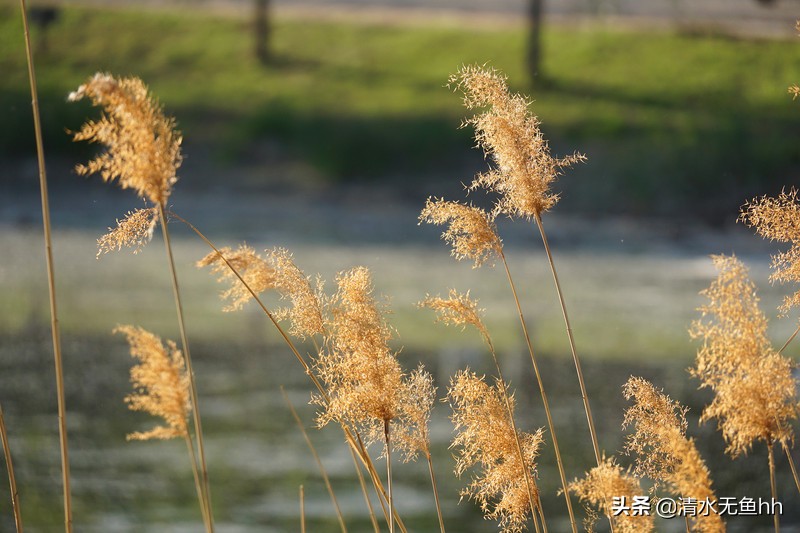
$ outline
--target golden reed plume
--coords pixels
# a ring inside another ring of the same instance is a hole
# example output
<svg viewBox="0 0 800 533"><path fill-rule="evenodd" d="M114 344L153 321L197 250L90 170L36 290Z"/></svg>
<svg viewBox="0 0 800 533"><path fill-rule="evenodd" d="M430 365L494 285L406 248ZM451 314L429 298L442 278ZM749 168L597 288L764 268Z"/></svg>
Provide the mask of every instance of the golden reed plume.
<svg viewBox="0 0 800 533"><path fill-rule="evenodd" d="M690 331L692 336L704 340L697 354L695 367L689 371L701 381L701 387L710 388L715 394L714 399L704 410L701 420L716 419L728 445L727 452L734 457L749 451L755 441L760 440L770 445L777 441L788 444L794 436L790 425L798 416L798 404L795 382L792 373L795 363L773 350L767 336L767 319L759 308L755 286L748 278L747 269L735 256L712 256L719 277L708 288L700 293L710 301L700 309L704 317L694 322Z"/></svg>
<svg viewBox="0 0 800 533"><path fill-rule="evenodd" d="M740 220L749 226L754 227L757 233L763 237L771 240L791 244L789 250L776 254L772 259L773 274L769 277L771 281L783 283L788 282L800 282L800 205L798 201L796 189L790 189L789 193L784 191L776 198L766 196L752 200L743 206ZM786 296L780 310L784 314L800 303L800 290L791 295Z"/></svg>
<svg viewBox="0 0 800 533"><path fill-rule="evenodd" d="M529 110L530 101L521 95L510 93L506 77L494 70L475 66L465 66L449 80L450 86L464 94L464 103L467 108L490 108L464 122L475 127L477 144L495 161L495 168L477 177L471 185L471 189L484 188L498 193L500 197L495 208L495 214L503 214L531 219L552 208L558 202L558 195L551 192L551 186L563 169L585 160L585 156L578 153L562 158L554 158L540 129L540 121Z"/></svg>
<svg viewBox="0 0 800 533"><path fill-rule="evenodd" d="M685 416L687 409L671 399L643 378L631 377L622 388L626 399L635 403L625 411L623 428L632 427L635 431L626 438L625 451L636 455L635 475L642 477L646 476L661 484L676 497L693 499L698 502L716 500L709 471L698 451L693 440L686 437L687 422ZM726 528L718 514L712 512L708 514L700 513L691 518L693 531L700 533L722 533Z"/></svg>
<svg viewBox="0 0 800 533"><path fill-rule="evenodd" d="M144 208L129 212L122 220L117 220L116 228L109 228L109 232L98 240L98 249L97 256L116 250L120 250L124 247L133 248L133 254L138 253L152 238L159 217L158 210L153 208Z"/></svg>
<svg viewBox="0 0 800 533"><path fill-rule="evenodd" d="M131 369L131 381L135 392L124 399L132 411L143 411L163 419L166 425L156 427L146 432L136 432L128 435L129 440L167 439L188 436L188 419L190 412L190 402L189 379L185 369L183 357L173 341L168 341L166 347L159 337L139 327L126 325L115 328L113 332L125 335L130 346L130 354L140 362Z"/></svg>
<svg viewBox="0 0 800 533"><path fill-rule="evenodd" d="M442 238L452 246L452 256L460 260L466 258L474 260L474 266L478 267L487 260L499 256L502 252L502 243L496 232L493 217L478 207L440 199L429 198L419 217L420 222L425 222L439 225L449 224L448 229L442 234Z"/></svg>
<svg viewBox="0 0 800 533"><path fill-rule="evenodd" d="M539 505L539 490L534 484L532 491L535 501L531 501L527 478L533 480L536 476L536 462L543 439L543 428L532 434L520 431L518 435L522 451L520 455L516 437L504 396L504 386L498 383L494 388L487 385L483 379L467 369L458 373L452 379L448 394L448 399L453 409L452 419L457 432L451 447L458 448L455 472L459 476L475 465L480 465L481 471L460 494L477 501L487 519L498 520L500 528L505 532L518 532L524 529L527 519ZM514 398L509 397L510 402L513 416Z"/></svg>
<svg viewBox="0 0 800 533"><path fill-rule="evenodd" d="M252 293L259 294L267 290L274 289L280 293L282 299L289 299L292 305L276 309L274 315L277 320L289 319L291 326L288 333L301 338L325 333L322 308L321 283L317 283L316 289L312 287L309 279L295 264L291 253L283 248L276 248L268 252L267 257L263 258L247 245L240 245L235 251L227 247L210 253L196 263L197 267L210 266L213 273L219 274L218 281L230 283L230 287L221 293L221 297L231 303L223 310L230 311L241 309L245 303L252 299ZM246 284L242 283L230 267L235 268Z"/></svg>
<svg viewBox="0 0 800 533"><path fill-rule="evenodd" d="M88 121L74 136L74 141L88 141L105 145L107 151L86 164L76 167L76 171L82 175L100 173L105 182L117 180L122 189L133 188L139 196L157 205L164 206L177 179L176 173L182 161L180 146L182 138L175 128L175 119L165 117L160 105L148 92L146 85L139 78L115 78L108 74L98 73L69 95L69 101L78 101L87 96L94 105L104 108L104 113L98 121Z"/></svg>
<svg viewBox="0 0 800 533"><path fill-rule="evenodd" d="M587 517L585 524L587 533L594 531L594 525L599 518L599 513L612 517L613 498L622 498L628 506L634 497L644 493L638 478L629 472L622 469L613 459L604 457L599 465L587 472L585 477L581 480L575 479L569 486L569 490L587 504ZM654 531L654 520L652 515L627 513L613 517L614 532L619 533L648 533Z"/></svg>

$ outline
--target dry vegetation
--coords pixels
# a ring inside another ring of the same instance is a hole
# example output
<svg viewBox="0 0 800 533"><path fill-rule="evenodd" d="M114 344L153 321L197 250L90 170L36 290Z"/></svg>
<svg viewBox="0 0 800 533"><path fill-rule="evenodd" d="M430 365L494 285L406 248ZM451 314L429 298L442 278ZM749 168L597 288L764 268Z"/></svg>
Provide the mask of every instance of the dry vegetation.
<svg viewBox="0 0 800 533"><path fill-rule="evenodd" d="M517 388L538 389L546 416L541 427L526 431L518 426L518 408L476 301L452 287L447 298L429 296L420 305L434 310L445 324L476 327L487 347L497 375L487 378L464 368L454 374L444 395L438 393L433 377L421 365L413 370L403 368L394 347L396 334L388 318L388 304L375 293L370 270L360 265L338 273L331 291L321 278L305 274L287 249L275 248L262 255L249 246L217 247L198 228L167 208L181 162L181 136L141 80L98 73L70 95L71 101L87 97L105 113L75 134L75 140L101 143L106 151L77 170L82 174L99 173L104 180L135 191L149 206L129 214L98 241L99 254L128 247L138 250L152 239L156 224L161 226L181 336L180 345L135 326L118 326L138 363L131 371L133 390L125 399L129 407L162 418L167 425L129 435L132 440L184 438L205 530L214 531L215 525L200 413L203 390L197 390L184 323L183 307L168 229L170 223L183 223L211 249L196 265L209 268L224 285L225 311L238 311L246 305L258 305L309 378L319 426L339 425L354 463L374 530L408 531L394 500L392 458L399 452L407 462L424 456L428 464L439 527L444 533L448 522L441 512L428 424L437 397L451 404L457 476L470 475L461 492L504 532L559 530L554 515L567 515L573 533L580 527L571 496L588 505L586 529L607 527L616 532L653 530L653 517L620 511L620 499L646 495L679 500L687 531L724 532L726 520L716 513L691 515L689 503L715 500L712 475L697 447L683 407L650 382L633 376L621 392L632 404L625 414L623 430L629 430L624 452L634 458L627 470L619 464L625 460L600 448L592 410L584 376L542 218L559 200L551 187L560 174L586 158L578 153L561 158L553 156L528 99L509 90L503 74L484 67L466 66L450 79L451 87L463 93L465 105L479 113L466 120L493 166L468 186L494 195L494 207L489 213L472 205L432 198L422 210L420 221L447 226L443 234L455 258L473 260L476 267L496 261L503 265L508 281L508 303L516 308L537 384L518 383ZM794 426L799 412L794 362L772 346L766 335L767 323L744 265L735 257L714 256L719 276L702 294L708 299L690 333L700 342L692 375L714 394L701 419L716 420L731 457L746 453L757 443L767 446L769 461L763 473L771 479L772 498L796 502L798 494L778 495L775 482L774 445L782 447L793 471ZM585 474L569 483L556 432L557 416L550 407L535 351L538 341L528 328L520 300L495 221L498 216L520 219L541 237L561 305L587 425L584 438L591 442L596 464L584 464ZM791 249L775 257L775 280L782 283L800 280L800 206L794 189L775 198L756 199L744 206L742 219L765 237L791 243ZM558 466L564 509L543 509L537 463L552 451ZM283 308L268 308L261 295L274 290L284 302ZM799 301L797 294L788 296L782 310L788 313ZM345 532L347 516L339 516L340 527Z"/></svg>

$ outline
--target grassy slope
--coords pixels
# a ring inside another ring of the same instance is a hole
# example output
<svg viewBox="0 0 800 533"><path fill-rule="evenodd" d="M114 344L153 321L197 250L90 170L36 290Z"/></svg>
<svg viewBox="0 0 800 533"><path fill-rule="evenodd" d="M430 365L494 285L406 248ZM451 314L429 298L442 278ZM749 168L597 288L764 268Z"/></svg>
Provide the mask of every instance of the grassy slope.
<svg viewBox="0 0 800 533"><path fill-rule="evenodd" d="M464 113L458 97L443 87L448 76L462 63L487 63L506 72L518 90L534 95L534 108L558 152L583 150L591 163L575 173L580 188L564 180L565 197L573 206L605 211L623 209L636 212L713 209L729 214L747 194L766 192L785 182L798 161L797 111L787 98L786 87L800 78L800 56L795 42L743 41L720 37L553 27L545 33L545 83L532 90L523 69L524 32L518 28L391 27L335 22L279 20L275 30L275 64L264 69L252 57L246 21L195 15L69 9L50 31L38 64L49 149L66 150L70 145L63 128L77 128L89 107L66 104L63 97L97 69L143 77L180 121L188 139L209 144L230 164L240 159L254 139L269 139L284 154L306 160L331 179L345 179L440 171L469 153L469 132L456 128ZM8 126L0 135L0 150L14 154L31 150L29 109L18 15L6 9L0 19L0 106ZM709 205L708 196L720 198Z"/></svg>

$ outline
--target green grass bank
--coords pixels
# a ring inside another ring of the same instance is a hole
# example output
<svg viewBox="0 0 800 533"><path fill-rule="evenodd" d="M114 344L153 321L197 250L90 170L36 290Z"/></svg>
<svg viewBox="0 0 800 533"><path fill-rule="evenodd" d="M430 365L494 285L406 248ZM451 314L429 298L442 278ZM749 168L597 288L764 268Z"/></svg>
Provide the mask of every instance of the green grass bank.
<svg viewBox="0 0 800 533"><path fill-rule="evenodd" d="M792 41L742 40L724 36L582 27L548 26L544 36L544 77L533 87L524 69L525 32L522 27L350 23L278 17L274 26L272 64L260 66L253 53L248 20L206 14L66 8L45 34L34 30L47 151L80 160L88 148L73 145L64 129L78 129L84 118L95 113L87 105L68 104L64 97L87 77L99 70L142 77L178 120L190 145L188 157L210 157L220 167L256 162L268 167L274 159L298 162L315 177L331 183L382 180L412 189L434 178L466 181L483 165L467 131L457 128L465 113L458 96L445 87L447 76L464 63L487 63L507 73L514 89L529 94L555 152L585 151L590 162L563 178L564 209L665 215L690 213L709 218L731 218L748 195L772 193L791 181L800 161L800 106L793 105L785 87L800 80L800 45ZM0 153L10 158L34 153L20 15L8 5L0 9L0 106L7 125L0 134Z"/></svg>

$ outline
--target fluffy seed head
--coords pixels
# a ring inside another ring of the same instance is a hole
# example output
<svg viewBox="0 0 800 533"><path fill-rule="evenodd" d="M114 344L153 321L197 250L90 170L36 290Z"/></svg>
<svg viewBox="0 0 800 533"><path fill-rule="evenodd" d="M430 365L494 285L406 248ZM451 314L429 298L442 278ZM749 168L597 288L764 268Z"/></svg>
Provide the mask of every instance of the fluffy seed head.
<svg viewBox="0 0 800 533"><path fill-rule="evenodd" d="M149 431L132 433L127 436L128 440L168 439L178 437L185 437L188 433L188 417L190 412L189 377L185 370L183 357L173 341L168 341L166 348L159 337L139 327L126 325L115 328L114 332L125 335L130 345L130 354L140 362L131 369L131 381L135 392L124 398L131 410L142 411L161 418L167 423L163 426L158 426Z"/></svg>
<svg viewBox="0 0 800 533"><path fill-rule="evenodd" d="M448 298L434 297L429 295L418 305L434 310L437 314L437 321L441 322L448 325L455 325L465 327L468 325L474 326L481 334L486 342L491 345L490 336L481 318L483 310L478 307L478 302L470 298L469 291L463 295L454 289L450 289Z"/></svg>
<svg viewBox="0 0 800 533"><path fill-rule="evenodd" d="M708 304L700 308L703 317L693 323L690 333L694 338L702 338L703 344L697 354L696 363L690 372L701 381L701 387L708 387L716 393L713 401L704 409L701 420L716 418L728 446L727 451L734 457L747 452L757 439L769 443L777 441L787 442L792 440L791 424L798 416L798 405L795 381L791 373L795 367L792 361L773 350L766 336L767 321L759 306L754 284L748 279L746 267L735 257L713 256L713 260L719 275L707 290L700 292L710 300Z"/></svg>
<svg viewBox="0 0 800 533"><path fill-rule="evenodd" d="M139 78L115 78L109 74L97 73L68 97L70 101L76 101L86 97L90 98L93 104L104 108L104 113L98 121L88 121L73 137L75 141L88 141L105 145L106 151L86 164L75 167L78 173L84 175L99 172L105 182L117 180L121 188L134 188L138 195L157 205L165 205L177 178L176 173L182 161L180 146L183 139L175 129L174 119L165 117L159 104L149 93L144 83Z"/></svg>
<svg viewBox="0 0 800 533"><path fill-rule="evenodd" d="M461 371L452 379L448 394L448 399L453 409L452 419L457 433L451 447L458 448L455 473L460 476L473 466L479 465L481 470L460 494L476 501L487 519L498 520L500 528L507 532L518 532L523 530L532 509L538 505L538 487L531 487L535 501L531 502L526 483L526 470L531 481L535 480L537 459L543 440L543 428L532 434L520 432L519 437L524 459L524 465L517 447L514 431L505 402L502 384L490 387L472 371ZM514 401L512 396L510 402L513 411Z"/></svg>
<svg viewBox="0 0 800 533"><path fill-rule="evenodd" d="M384 319L383 312L373 297L373 287L369 271L362 266L339 274L337 278L338 289L330 303L330 323L327 327L327 349L319 354L316 364L318 374L325 384L330 400L326 403L317 400L324 407L319 417L320 426L334 420L354 425L362 430L369 442L383 441L384 422L391 421L403 414L403 404L407 397L403 372L388 343L392 336L392 330Z"/></svg>
<svg viewBox="0 0 800 533"><path fill-rule="evenodd" d="M442 238L452 246L452 255L458 259L468 258L475 261L476 268L492 257L500 255L502 248L502 243L496 231L493 217L478 207L434 198L429 198L419 217L420 221L439 225L448 224L448 229L442 234Z"/></svg>
<svg viewBox="0 0 800 533"><path fill-rule="evenodd" d="M430 414L436 398L436 389L432 375L420 364L418 368L411 372L404 381L405 397L401 404L402 417L405 422L397 428L392 437L399 449L403 451L406 461L414 460L419 452L430 458L430 441L429 428Z"/></svg>
<svg viewBox="0 0 800 533"><path fill-rule="evenodd" d="M788 192L784 191L776 198L766 196L752 200L743 206L740 220L749 226L755 228L757 233L763 237L771 240L790 244L789 250L774 255L772 259L772 267L774 271L770 278L771 282L800 282L800 204L797 197L797 190L793 188ZM784 315L793 307L800 305L800 290L791 295L786 296L780 310Z"/></svg>
<svg viewBox="0 0 800 533"><path fill-rule="evenodd" d="M232 284L229 288L221 292L221 299L229 301L229 305L225 307L223 311L234 311L242 308L244 304L252 299L252 294L231 269L228 263L235 269L254 293L258 294L276 286L276 272L265 260L250 247L246 245L240 245L236 250L226 247L222 248L217 252L211 252L196 263L197 268L209 266L212 272L219 275L218 281Z"/></svg>
<svg viewBox="0 0 800 533"><path fill-rule="evenodd" d="M98 240L98 257L103 254L126 247L134 248L133 253L138 253L152 238L154 230L158 220L158 210L154 208L138 209L128 213L122 221L118 220L116 228L109 228L109 232Z"/></svg>
<svg viewBox="0 0 800 533"><path fill-rule="evenodd" d="M623 469L611 458L604 458L601 464L587 472L585 477L580 480L576 479L568 485L568 490L576 495L584 502L605 515L612 516L613 497L623 497L628 504L633 501L634 496L642 495L643 491L638 478ZM646 533L654 531L654 521L652 516L644 515L621 514L613 518L615 531L622 533ZM598 512L587 508L589 516L587 531L593 531L593 524L598 518Z"/></svg>
<svg viewBox="0 0 800 533"><path fill-rule="evenodd" d="M626 438L625 452L635 454L637 458L635 475L649 477L659 484L663 484L675 497L692 498L698 501L715 500L709 472L692 439L686 437L687 424L685 414L688 409L671 399L646 380L632 376L623 387L623 394L627 400L633 400L634 404L625 413L623 428L632 427L635 431ZM693 526L691 530L706 533L719 533L725 530L724 524L716 512L705 516L701 513L692 518Z"/></svg>
<svg viewBox="0 0 800 533"><path fill-rule="evenodd" d="M558 195L551 192L552 184L564 169L585 160L585 156L578 153L562 158L554 158L550 153L549 145L542 135L538 118L529 111L530 100L518 94L513 94L509 91L505 76L492 69L475 66L466 66L450 78L450 85L464 94L464 103L467 108L488 108L465 122L475 128L477 144L495 161L495 168L477 177L471 185L470 189L485 188L501 195L494 212L527 218L537 216L553 207L558 200Z"/></svg>

